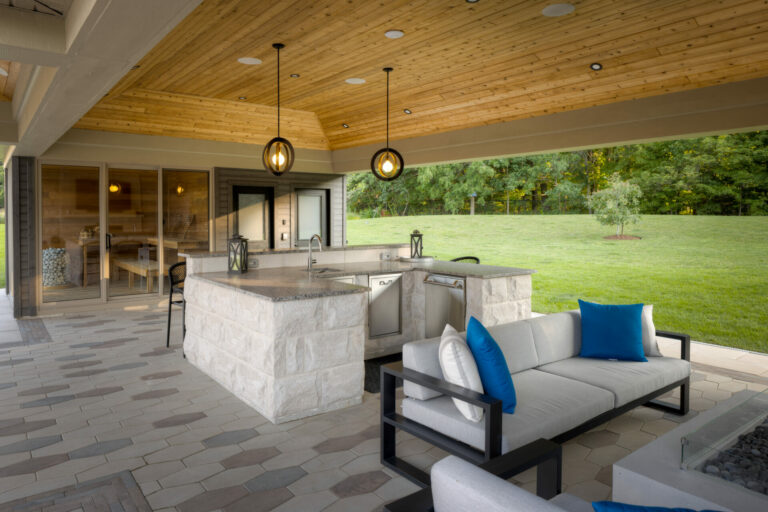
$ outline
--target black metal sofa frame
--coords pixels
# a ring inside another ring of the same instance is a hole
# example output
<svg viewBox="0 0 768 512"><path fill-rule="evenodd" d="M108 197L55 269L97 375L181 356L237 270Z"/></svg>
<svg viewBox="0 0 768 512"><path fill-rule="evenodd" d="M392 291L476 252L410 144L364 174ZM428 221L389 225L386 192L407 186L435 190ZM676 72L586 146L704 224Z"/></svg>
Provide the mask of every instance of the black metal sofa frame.
<svg viewBox="0 0 768 512"><path fill-rule="evenodd" d="M489 462L501 455L502 425L502 405L500 400L447 382L443 380L403 367L401 362L381 366L381 463L424 489L430 485L429 474L398 457L396 451L396 433L398 429L430 443L452 454L478 465ZM480 450L403 416L396 411L396 389L404 379L451 397L460 399L483 409L485 416L485 450ZM560 444L585 432L636 407L643 405L680 415L689 413L689 389L690 377L686 377L626 404L599 415L550 440ZM690 361L690 335L657 330L655 336L679 340L681 345L681 359ZM680 386L679 406L655 399Z"/></svg>

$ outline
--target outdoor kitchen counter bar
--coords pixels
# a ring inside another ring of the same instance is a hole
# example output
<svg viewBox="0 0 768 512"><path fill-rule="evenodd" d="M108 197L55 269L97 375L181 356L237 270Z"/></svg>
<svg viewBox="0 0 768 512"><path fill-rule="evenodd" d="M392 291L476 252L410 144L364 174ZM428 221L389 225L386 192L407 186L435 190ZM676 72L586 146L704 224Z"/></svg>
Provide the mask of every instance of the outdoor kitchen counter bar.
<svg viewBox="0 0 768 512"><path fill-rule="evenodd" d="M188 360L273 422L278 423L354 405L362 401L367 329L368 287L333 281L332 277L348 275L403 273L404 288L423 286L424 277L432 272L467 278L467 312L490 325L530 316L531 270L439 261L411 263L392 260L333 264L333 271L311 274L302 267L254 268L245 273L207 272L188 275L185 282L186 316L186 333L184 350ZM420 304L403 304L423 315L423 299Z"/></svg>

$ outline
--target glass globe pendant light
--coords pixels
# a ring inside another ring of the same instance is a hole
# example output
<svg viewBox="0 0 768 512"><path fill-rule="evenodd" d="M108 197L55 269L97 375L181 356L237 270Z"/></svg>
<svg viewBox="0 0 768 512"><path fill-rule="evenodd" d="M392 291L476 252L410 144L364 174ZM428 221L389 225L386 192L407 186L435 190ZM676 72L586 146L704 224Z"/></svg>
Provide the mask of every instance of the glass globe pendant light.
<svg viewBox="0 0 768 512"><path fill-rule="evenodd" d="M287 139L280 137L280 68L279 51L285 46L279 42L272 45L277 51L277 136L268 142L263 151L262 160L265 168L276 176L280 176L290 170L294 162L295 157L293 145Z"/></svg>
<svg viewBox="0 0 768 512"><path fill-rule="evenodd" d="M379 150L373 155L371 162L371 170L375 177L384 181L391 181L399 177L403 171L404 167L404 162L403 158L399 152L389 146L389 75L393 68L387 67L382 69L387 73L387 98L386 147Z"/></svg>

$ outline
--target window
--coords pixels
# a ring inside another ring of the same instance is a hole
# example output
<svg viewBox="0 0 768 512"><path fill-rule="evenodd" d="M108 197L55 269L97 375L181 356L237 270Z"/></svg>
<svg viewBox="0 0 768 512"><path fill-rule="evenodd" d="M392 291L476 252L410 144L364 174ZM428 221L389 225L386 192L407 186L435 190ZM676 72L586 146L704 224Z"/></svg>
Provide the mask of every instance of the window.
<svg viewBox="0 0 768 512"><path fill-rule="evenodd" d="M306 245L307 243L314 234L318 234L322 237L324 245L330 245L329 214L329 201L328 199L329 191L325 189L296 189L297 205L297 220L296 237L297 245Z"/></svg>

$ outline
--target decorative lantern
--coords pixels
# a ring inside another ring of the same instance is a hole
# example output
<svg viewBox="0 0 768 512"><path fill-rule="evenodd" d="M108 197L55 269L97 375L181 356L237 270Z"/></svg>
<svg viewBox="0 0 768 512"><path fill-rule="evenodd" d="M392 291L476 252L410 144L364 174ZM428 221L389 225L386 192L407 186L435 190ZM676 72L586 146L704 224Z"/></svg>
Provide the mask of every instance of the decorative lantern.
<svg viewBox="0 0 768 512"><path fill-rule="evenodd" d="M411 258L422 258L423 240L423 236L418 230L414 230L410 236L410 240Z"/></svg>
<svg viewBox="0 0 768 512"><path fill-rule="evenodd" d="M248 240L240 235L234 233L233 237L228 240L228 273L245 273L247 270L247 266Z"/></svg>

